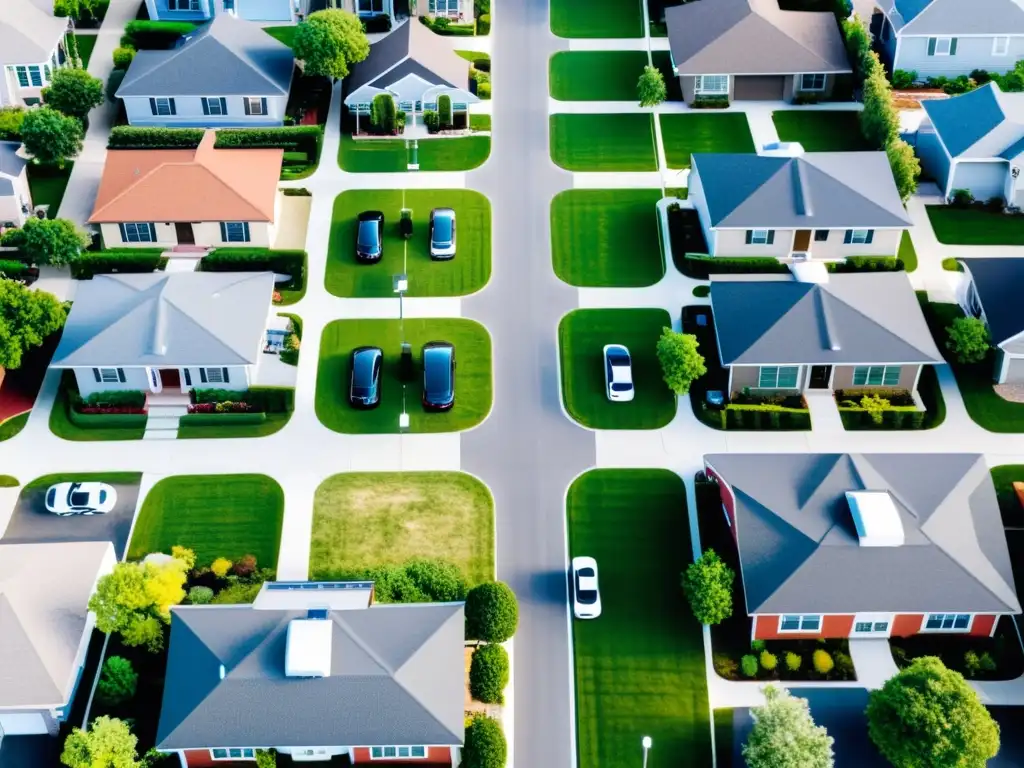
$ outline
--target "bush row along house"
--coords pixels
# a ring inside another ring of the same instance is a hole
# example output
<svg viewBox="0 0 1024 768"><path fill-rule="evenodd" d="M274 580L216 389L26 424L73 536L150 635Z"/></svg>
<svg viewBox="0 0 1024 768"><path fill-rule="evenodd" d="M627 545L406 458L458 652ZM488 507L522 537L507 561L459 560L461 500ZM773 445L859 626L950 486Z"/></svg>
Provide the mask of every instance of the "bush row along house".
<svg viewBox="0 0 1024 768"><path fill-rule="evenodd" d="M310 13L328 7L335 7L353 12L362 17L385 15L392 17L409 15L409 4L401 0L338 0L329 6L316 0L144 0L151 19L169 20L205 21L223 15L234 15L248 20L262 22L297 22ZM473 18L473 6L470 0L425 0L417 12L454 19Z"/></svg>

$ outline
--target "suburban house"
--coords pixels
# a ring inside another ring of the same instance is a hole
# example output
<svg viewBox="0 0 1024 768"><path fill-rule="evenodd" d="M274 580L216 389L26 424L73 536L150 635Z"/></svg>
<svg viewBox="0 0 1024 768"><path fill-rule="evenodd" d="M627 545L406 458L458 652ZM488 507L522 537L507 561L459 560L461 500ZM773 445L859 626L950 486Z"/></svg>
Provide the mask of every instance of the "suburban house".
<svg viewBox="0 0 1024 768"><path fill-rule="evenodd" d="M208 130L197 149L152 150L121 149L108 151L90 223L99 225L106 247L153 247L198 246L212 248L223 246L273 247L283 194L277 189L283 154L283 149L215 149L216 133Z"/></svg>
<svg viewBox="0 0 1024 768"><path fill-rule="evenodd" d="M996 350L993 378L998 383L1024 384L1024 314L1021 310L1021 296L1024 291L1024 259L1008 257L960 259L968 280L961 284L960 304L967 315L982 319L988 328L992 345Z"/></svg>
<svg viewBox="0 0 1024 768"><path fill-rule="evenodd" d="M0 4L0 85L0 106L17 105L29 106L41 102L41 89L49 84L53 71L66 64L65 36L69 31L68 19L53 16L27 0L3 0Z"/></svg>
<svg viewBox="0 0 1024 768"><path fill-rule="evenodd" d="M977 69L1002 73L1012 70L1018 59L1024 58L1024 7L1015 0L874 0L878 9L871 19L870 30L881 48L883 57L892 70L916 71L921 80L936 76L954 77L968 74Z"/></svg>
<svg viewBox="0 0 1024 768"><path fill-rule="evenodd" d="M157 272L137 274L103 274L80 283L51 367L72 370L83 398L95 392L132 390L156 394L164 391L185 393L195 388L245 390L256 383L270 312L275 275L269 272Z"/></svg>
<svg viewBox="0 0 1024 768"><path fill-rule="evenodd" d="M973 91L946 99L922 100L926 115L917 132L916 151L926 172L934 178L946 197L950 198L956 189L967 189L979 201L1002 197L1010 206L1024 205L1024 184L1019 178L1024 161L1024 93L1003 93L996 83L991 82Z"/></svg>
<svg viewBox="0 0 1024 768"><path fill-rule="evenodd" d="M823 152L783 156L747 154L693 154L689 182L689 199L698 214L710 255L728 257L775 257L781 259L842 260L850 256L895 256L904 231L912 222L903 206L885 152Z"/></svg>
<svg viewBox="0 0 1024 768"><path fill-rule="evenodd" d="M80 679L95 619L87 606L100 578L113 569L116 559L113 545L108 541L86 542L77 541L62 543L0 543L0 660L0 740L26 735L56 735L60 726L66 719Z"/></svg>
<svg viewBox="0 0 1024 768"><path fill-rule="evenodd" d="M923 633L994 635L1000 615L1020 614L1005 534L991 476L983 456L959 454L720 454L704 456L706 476L719 485L722 508L737 548L747 613L752 619L752 639L900 637Z"/></svg>
<svg viewBox="0 0 1024 768"><path fill-rule="evenodd" d="M292 23L298 21L305 13L311 0L144 0L151 20L172 21L204 21L223 15L232 15L252 21L267 22L283 22Z"/></svg>
<svg viewBox="0 0 1024 768"><path fill-rule="evenodd" d="M358 118L369 117L373 99L377 94L388 93L394 98L397 108L407 113L406 134L411 133L425 110L437 110L437 98L445 93L451 98L453 113L467 113L469 105L481 101L470 91L469 62L455 54L450 42L421 24L406 22L385 37L372 44L368 58L352 66L350 75L344 81L345 92L344 103Z"/></svg>
<svg viewBox="0 0 1024 768"><path fill-rule="evenodd" d="M27 177L27 158L19 152L21 142L0 141L0 230L6 227L21 227L32 212L32 199Z"/></svg>
<svg viewBox="0 0 1024 768"><path fill-rule="evenodd" d="M144 50L137 52L116 94L123 102L129 123L138 126L181 127L278 126L283 124L295 64L291 49L264 32L258 24L222 14L193 34L188 36L173 50Z"/></svg>
<svg viewBox="0 0 1024 768"><path fill-rule="evenodd" d="M821 275L809 282L792 275L762 274L712 275L710 296L721 364L729 369L729 392L789 392L847 389L905 390L915 395L922 366L943 363L942 355L934 342L907 275L902 272L828 273L818 264Z"/></svg>
<svg viewBox="0 0 1024 768"><path fill-rule="evenodd" d="M458 765L464 734L464 620L462 603L374 605L372 582L266 582L253 604L172 607L166 682L156 740L158 751L178 753L183 766L216 766L220 760L253 760L257 749L273 748L297 761L325 761L340 755L354 764L378 763Z"/></svg>
<svg viewBox="0 0 1024 768"><path fill-rule="evenodd" d="M698 0L667 8L665 14L674 73L680 77L684 101L690 104L698 97L726 97L730 100L791 101L800 97L826 97L831 94L837 75L852 73L835 15L828 12L781 11L776 0Z"/></svg>

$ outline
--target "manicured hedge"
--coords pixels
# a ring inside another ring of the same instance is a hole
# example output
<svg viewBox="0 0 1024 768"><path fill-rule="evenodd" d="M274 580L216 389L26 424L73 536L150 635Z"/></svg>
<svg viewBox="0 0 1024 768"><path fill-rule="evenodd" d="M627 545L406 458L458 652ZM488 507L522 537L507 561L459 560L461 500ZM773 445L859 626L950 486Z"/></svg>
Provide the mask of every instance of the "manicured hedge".
<svg viewBox="0 0 1024 768"><path fill-rule="evenodd" d="M686 254L682 270L687 276L698 279L707 280L711 274L756 273L785 273L789 272L788 266L774 258L766 257L720 257L698 254Z"/></svg>
<svg viewBox="0 0 1024 768"><path fill-rule="evenodd" d="M0 272L4 277L14 279L22 276L27 273L29 268L28 264L16 260L2 259L0 262Z"/></svg>
<svg viewBox="0 0 1024 768"><path fill-rule="evenodd" d="M121 249L93 252L85 251L70 264L72 277L76 279L89 279L97 274L120 273L147 273L155 271L162 266L162 249Z"/></svg>
<svg viewBox="0 0 1024 768"><path fill-rule="evenodd" d="M827 264L828 271L839 273L905 271L905 263L897 257L873 257L869 256L859 257L847 257L846 262L831 262Z"/></svg>
<svg viewBox="0 0 1024 768"><path fill-rule="evenodd" d="M144 427L148 418L146 414L85 414L79 413L72 408L68 408L68 420L75 426L86 429L96 428L100 429L109 428L137 428Z"/></svg>
<svg viewBox="0 0 1024 768"><path fill-rule="evenodd" d="M189 22L138 20L134 20L126 24L124 32L120 42L122 46L130 46L138 50L151 49L164 50L172 48L179 38L192 32L196 29L196 24Z"/></svg>
<svg viewBox="0 0 1024 768"><path fill-rule="evenodd" d="M262 412L254 412L252 413L187 414L180 417L180 426L233 426L263 424L266 420L266 414Z"/></svg>
<svg viewBox="0 0 1024 768"><path fill-rule="evenodd" d="M317 158L319 145L322 140L322 130L320 126L287 126L272 128L247 128L218 130L215 148L221 149L242 148L282 148L288 151L297 151L304 152L312 158Z"/></svg>
<svg viewBox="0 0 1024 768"><path fill-rule="evenodd" d="M198 147L204 134L204 129L121 126L117 126L112 129L108 139L108 148L115 149L153 149L158 148L167 149L190 148Z"/></svg>
<svg viewBox="0 0 1024 768"><path fill-rule="evenodd" d="M882 411L882 423L876 423L869 412L863 409L842 407L838 408L844 427L849 430L917 430L926 428L925 420L927 415L927 411L920 411L913 407L905 406L895 406Z"/></svg>
<svg viewBox="0 0 1024 768"><path fill-rule="evenodd" d="M219 248L212 251L200 261L200 270L210 272L265 271L291 275L293 279L304 277L304 267L306 259L306 252L297 250L276 250L256 248Z"/></svg>
<svg viewBox="0 0 1024 768"><path fill-rule="evenodd" d="M764 405L742 405L730 404L723 409L715 411L702 405L701 414L702 421L713 428L724 430L750 430L754 431L771 430L793 431L798 430L807 430L811 428L810 415L807 410L785 408L780 406Z"/></svg>
<svg viewBox="0 0 1024 768"><path fill-rule="evenodd" d="M191 390L190 397L192 403L244 402L249 404L255 411L269 413L284 413L294 411L294 389L288 387L254 386L247 390L234 390L210 388L195 388ZM234 415L251 415L249 414L230 414Z"/></svg>

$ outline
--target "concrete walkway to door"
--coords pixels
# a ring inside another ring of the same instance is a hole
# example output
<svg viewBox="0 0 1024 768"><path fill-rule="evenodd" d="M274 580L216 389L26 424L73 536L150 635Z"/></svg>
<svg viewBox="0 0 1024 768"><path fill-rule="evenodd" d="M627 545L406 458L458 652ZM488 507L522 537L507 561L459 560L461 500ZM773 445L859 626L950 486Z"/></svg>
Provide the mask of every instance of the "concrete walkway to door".
<svg viewBox="0 0 1024 768"><path fill-rule="evenodd" d="M804 394L810 412L812 428L818 432L843 433L844 427L832 391L828 389L809 389Z"/></svg>

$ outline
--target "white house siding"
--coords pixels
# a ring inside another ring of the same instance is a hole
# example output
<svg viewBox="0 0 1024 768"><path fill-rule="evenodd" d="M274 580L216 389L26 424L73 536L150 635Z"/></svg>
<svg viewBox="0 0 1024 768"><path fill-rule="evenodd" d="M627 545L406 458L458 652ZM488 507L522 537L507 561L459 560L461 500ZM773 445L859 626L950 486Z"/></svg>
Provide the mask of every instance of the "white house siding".
<svg viewBox="0 0 1024 768"><path fill-rule="evenodd" d="M812 258L821 259L835 259L853 256L878 256L882 257L895 256L898 250L902 234L904 230L900 229L886 230L874 230L871 244L844 244L846 229L838 229L829 231L828 239L824 241L815 241L813 229L811 234L810 251Z"/></svg>
<svg viewBox="0 0 1024 768"><path fill-rule="evenodd" d="M741 392L745 389L759 390L760 366L754 365L733 365L731 369L731 393ZM803 391L806 385L807 377L806 366L798 366L802 369L797 374L797 387L793 389L774 389L769 391L788 392L794 392Z"/></svg>
<svg viewBox="0 0 1024 768"><path fill-rule="evenodd" d="M251 370L252 366L227 366L228 372L228 382L222 383L203 383L199 367L181 368L182 391L188 391L192 389L222 389L239 391L248 389L250 384ZM186 369L192 385L186 385L185 374Z"/></svg>
<svg viewBox="0 0 1024 768"><path fill-rule="evenodd" d="M27 206L31 210L32 200L27 179L27 172L23 169L20 175L15 177L4 176L0 175L0 224L10 222L17 226L24 224L26 217L23 206ZM6 193L9 182L11 194Z"/></svg>
<svg viewBox="0 0 1024 768"><path fill-rule="evenodd" d="M267 222L250 222L250 241L246 243L236 242L226 242L221 239L220 222L197 222L192 224L195 245L214 247L271 247L272 225ZM157 247L172 248L178 244L174 223L155 222L157 242L126 242L122 240L119 224L113 223L101 223L100 227L105 247L129 247L152 248Z"/></svg>
<svg viewBox="0 0 1024 768"><path fill-rule="evenodd" d="M1011 70L1018 59L1024 58L1024 37L1011 37L1007 54L1003 56L992 56L994 37L958 37L956 54L952 56L928 56L928 37L906 36L900 38L897 59L894 68L909 71L917 71L921 80L934 75L952 77L969 74L976 69L1002 73Z"/></svg>
<svg viewBox="0 0 1024 768"><path fill-rule="evenodd" d="M1008 163L999 161L981 162L955 161L953 165L952 178L949 187L949 195L956 189L969 189L975 198L979 200L987 200L993 197L1003 197L1005 192L1006 180L1009 169Z"/></svg>
<svg viewBox="0 0 1024 768"><path fill-rule="evenodd" d="M715 256L715 248L716 240L715 231L711 228L709 211L703 191L702 182L698 172L694 170L690 175L688 181L688 199L697 212L708 248L710 254Z"/></svg>
<svg viewBox="0 0 1024 768"><path fill-rule="evenodd" d="M125 382L97 382L95 376L93 367L77 367L73 369L80 393L84 398L96 392L121 391L146 391L150 389L147 373L145 368L124 367Z"/></svg>
<svg viewBox="0 0 1024 768"><path fill-rule="evenodd" d="M49 733L47 714L40 712L6 712L0 711L0 734L11 736L24 735L44 735Z"/></svg>
<svg viewBox="0 0 1024 768"><path fill-rule="evenodd" d="M58 40L49 58L44 62L27 62L22 66L38 66L44 78L43 84L39 86L20 86L15 67L20 65L7 65L1 68L2 78L0 78L0 106L36 104L41 103L42 99L41 90L49 84L45 79L44 66L51 66L51 73L55 69L52 65L55 56L58 63L56 69L66 65L67 61L63 48L62 42Z"/></svg>
<svg viewBox="0 0 1024 768"><path fill-rule="evenodd" d="M915 391L921 365L902 365L900 369L900 377L896 387L889 387L882 385L854 385L853 380L855 366L835 366L833 372L832 389L860 389L883 390L901 389L911 391Z"/></svg>
<svg viewBox="0 0 1024 768"><path fill-rule="evenodd" d="M237 16L252 21L274 21L289 22L294 21L293 6L293 0L236 0L235 5Z"/></svg>
<svg viewBox="0 0 1024 768"><path fill-rule="evenodd" d="M212 0L198 0L199 10L168 10L168 0L145 0L150 19L166 21L200 21L212 18L211 5Z"/></svg>
<svg viewBox="0 0 1024 768"><path fill-rule="evenodd" d="M122 99L129 123L134 126L187 127L215 128L220 127L253 127L282 126L284 118L288 95L263 96L267 99L267 115L245 115L243 96L225 96L228 115L203 115L202 96L188 96L174 97L176 116L153 115L149 97L127 97ZM207 98L217 98L217 94L209 94ZM258 97L262 94L250 94L254 97Z"/></svg>
<svg viewBox="0 0 1024 768"><path fill-rule="evenodd" d="M921 162L922 169L936 180L940 188L945 191L949 173L950 159L942 145L939 137L930 124L925 124L918 131L915 150Z"/></svg>
<svg viewBox="0 0 1024 768"><path fill-rule="evenodd" d="M785 257L791 254L794 231L791 229L780 229L774 230L774 239L772 245L746 244L746 230L724 229L718 229L714 249L711 253L715 256L730 257ZM709 241L709 251L711 246Z"/></svg>

